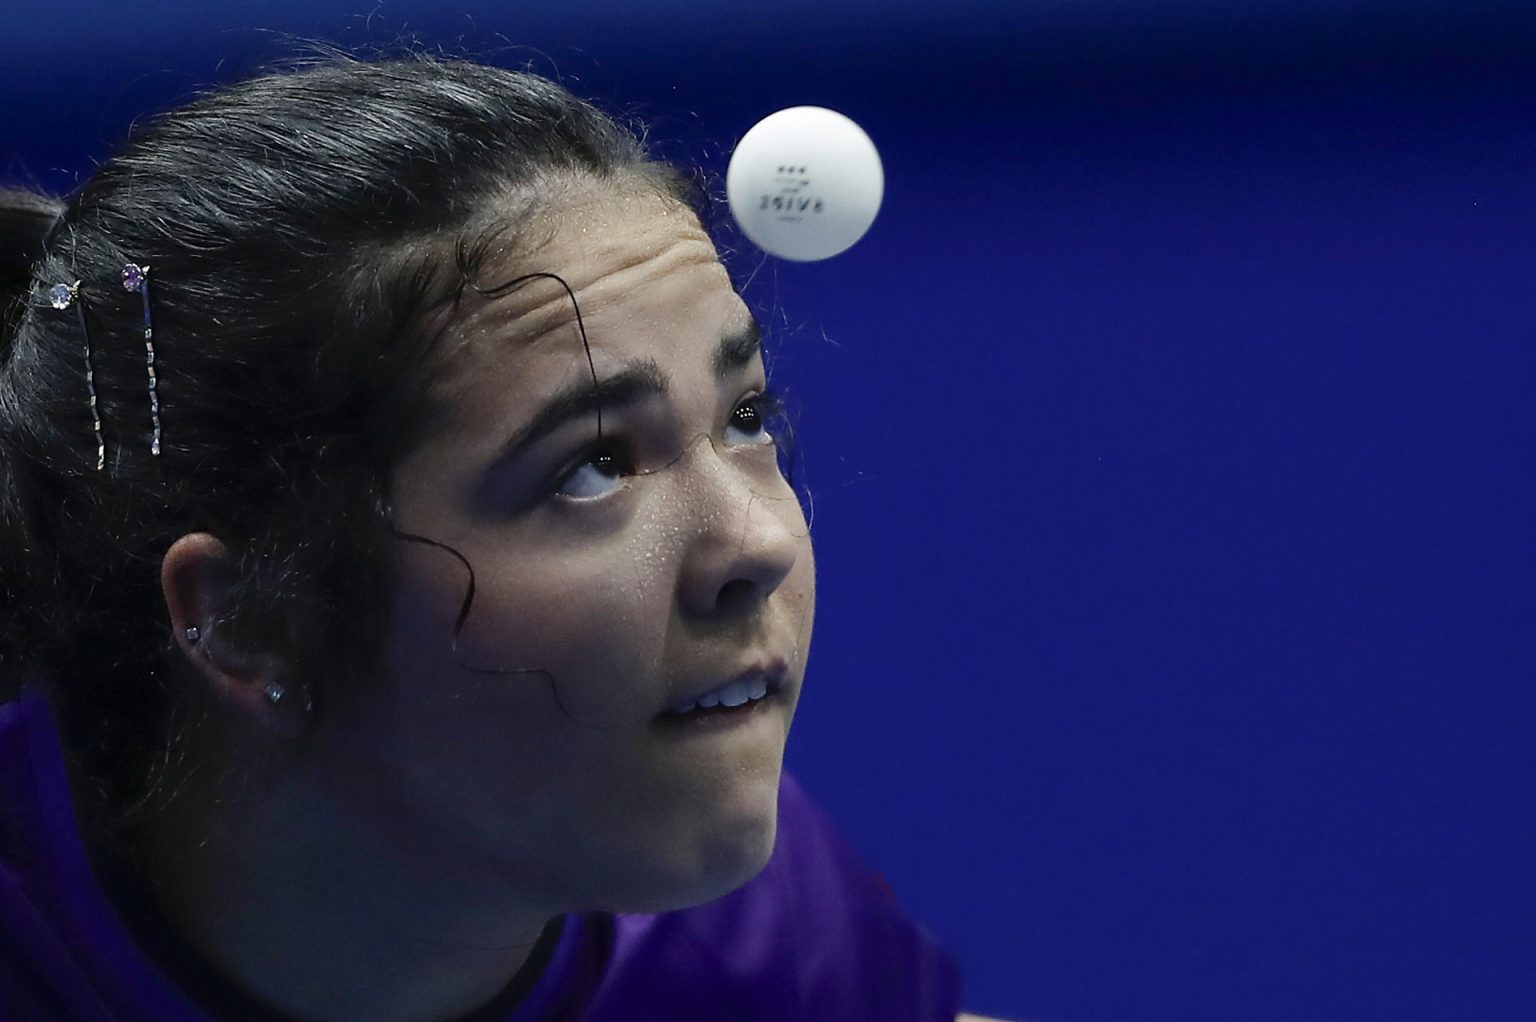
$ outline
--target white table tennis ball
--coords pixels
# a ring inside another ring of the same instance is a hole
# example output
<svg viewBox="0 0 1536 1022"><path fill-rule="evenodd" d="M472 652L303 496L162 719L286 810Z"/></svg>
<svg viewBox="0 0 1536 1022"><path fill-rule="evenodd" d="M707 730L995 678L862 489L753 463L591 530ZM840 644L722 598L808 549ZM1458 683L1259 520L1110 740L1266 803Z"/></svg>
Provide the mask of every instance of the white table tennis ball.
<svg viewBox="0 0 1536 1022"><path fill-rule="evenodd" d="M745 134L732 155L726 175L727 197L732 214L748 238L769 253L797 262L827 259L848 249L869 230L883 198L884 175L880 158L870 138L854 121L832 110L813 106L801 106L781 110L762 119Z"/></svg>

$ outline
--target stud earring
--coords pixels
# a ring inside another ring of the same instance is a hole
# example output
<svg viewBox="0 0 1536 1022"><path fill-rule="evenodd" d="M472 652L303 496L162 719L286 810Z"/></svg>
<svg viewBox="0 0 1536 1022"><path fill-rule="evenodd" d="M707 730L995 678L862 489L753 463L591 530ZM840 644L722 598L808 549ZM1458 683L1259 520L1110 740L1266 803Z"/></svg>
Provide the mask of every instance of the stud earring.
<svg viewBox="0 0 1536 1022"><path fill-rule="evenodd" d="M282 699L285 694L285 689L279 683L273 682L266 685L265 692L266 697L271 703L276 704Z"/></svg>
<svg viewBox="0 0 1536 1022"><path fill-rule="evenodd" d="M185 628L185 635L186 639L189 644L195 644L200 640L201 634L199 629L196 625Z"/></svg>

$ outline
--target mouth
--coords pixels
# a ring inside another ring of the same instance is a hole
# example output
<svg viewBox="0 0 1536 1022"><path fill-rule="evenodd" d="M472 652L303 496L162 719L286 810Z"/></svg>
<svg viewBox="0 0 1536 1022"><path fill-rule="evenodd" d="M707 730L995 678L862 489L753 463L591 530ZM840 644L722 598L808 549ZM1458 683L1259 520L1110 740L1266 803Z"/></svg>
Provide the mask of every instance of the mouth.
<svg viewBox="0 0 1536 1022"><path fill-rule="evenodd" d="M785 669L781 662L768 667L751 669L725 683L674 703L661 713L658 719L664 722L680 722L734 719L741 719L754 714L769 704L778 702L785 685Z"/></svg>

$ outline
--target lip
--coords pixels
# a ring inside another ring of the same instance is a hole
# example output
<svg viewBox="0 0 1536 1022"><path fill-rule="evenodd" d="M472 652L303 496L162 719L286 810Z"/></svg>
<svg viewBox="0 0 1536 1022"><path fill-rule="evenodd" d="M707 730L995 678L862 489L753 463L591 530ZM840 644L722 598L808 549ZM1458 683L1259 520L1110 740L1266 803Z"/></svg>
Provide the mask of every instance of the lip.
<svg viewBox="0 0 1536 1022"><path fill-rule="evenodd" d="M768 684L769 696L773 696L784 689L788 663L782 658L776 657L762 660L736 673L704 684L691 690L691 694L672 697L661 711L662 717L671 714L670 707L698 701L700 697L737 681L749 681L760 677Z"/></svg>
<svg viewBox="0 0 1536 1022"><path fill-rule="evenodd" d="M760 730L765 723L781 717L781 699L771 690L767 697L751 701L740 707L723 712L710 711L700 714L663 714L652 723L659 733L678 738L700 738L713 735L737 734L759 728L758 734L772 734L772 729L765 733Z"/></svg>

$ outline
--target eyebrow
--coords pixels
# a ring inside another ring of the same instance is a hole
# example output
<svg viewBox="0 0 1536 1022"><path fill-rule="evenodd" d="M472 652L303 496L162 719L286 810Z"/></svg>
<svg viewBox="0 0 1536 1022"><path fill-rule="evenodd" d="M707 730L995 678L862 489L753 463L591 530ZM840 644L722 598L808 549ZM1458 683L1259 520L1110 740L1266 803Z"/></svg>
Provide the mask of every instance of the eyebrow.
<svg viewBox="0 0 1536 1022"><path fill-rule="evenodd" d="M741 329L725 335L716 350L713 361L713 367L716 379L722 381L749 365L761 352L761 328L756 319L752 319Z"/></svg>
<svg viewBox="0 0 1536 1022"><path fill-rule="evenodd" d="M563 388L545 401L531 418L510 437L494 460L493 464L503 464L570 421L607 409L632 405L646 398L670 393L670 377L656 361L648 358L632 362L620 371L595 381L583 380ZM716 379L723 382L750 364L761 351L761 327L753 319L744 327L723 336L713 355L712 366Z"/></svg>

